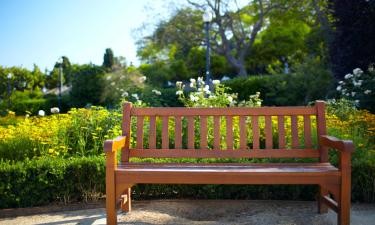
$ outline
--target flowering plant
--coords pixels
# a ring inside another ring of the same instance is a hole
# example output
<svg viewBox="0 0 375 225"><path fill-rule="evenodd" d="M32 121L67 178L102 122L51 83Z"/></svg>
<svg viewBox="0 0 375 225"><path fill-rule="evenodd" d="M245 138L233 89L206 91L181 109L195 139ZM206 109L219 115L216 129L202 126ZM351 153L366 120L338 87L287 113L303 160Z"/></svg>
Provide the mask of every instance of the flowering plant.
<svg viewBox="0 0 375 225"><path fill-rule="evenodd" d="M363 71L359 68L354 69L352 74L350 73L345 75L343 80L339 81L339 84L336 89L340 94L343 98L355 101L357 106L365 107L375 99L375 76L374 63L369 66L367 73Z"/></svg>
<svg viewBox="0 0 375 225"><path fill-rule="evenodd" d="M262 100L259 98L260 94L258 91L255 95L251 95L249 101L242 101L238 103L237 93L226 93L231 89L221 84L219 80L213 80L211 87L205 83L202 77L198 77L198 79L190 79L189 87L192 91L188 93L188 96L185 96L184 92L185 86L181 81L177 81L176 84L177 90L176 94L186 107L215 107L238 106L250 106L248 107L261 106Z"/></svg>

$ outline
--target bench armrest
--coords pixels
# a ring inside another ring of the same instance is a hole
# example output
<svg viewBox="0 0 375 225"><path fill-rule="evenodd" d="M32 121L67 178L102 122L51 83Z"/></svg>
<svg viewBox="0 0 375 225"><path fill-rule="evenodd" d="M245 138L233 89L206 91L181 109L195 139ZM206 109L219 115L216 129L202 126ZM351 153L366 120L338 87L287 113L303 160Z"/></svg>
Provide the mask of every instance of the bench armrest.
<svg viewBox="0 0 375 225"><path fill-rule="evenodd" d="M352 153L354 152L354 145L352 141L348 140L341 140L335 137L330 136L326 135L322 135L321 137L320 135L320 142L322 146L332 148L337 150L341 152L345 152Z"/></svg>
<svg viewBox="0 0 375 225"><path fill-rule="evenodd" d="M119 136L112 140L108 140L104 141L104 152L107 153L114 152L118 149L124 147L125 145L126 136Z"/></svg>

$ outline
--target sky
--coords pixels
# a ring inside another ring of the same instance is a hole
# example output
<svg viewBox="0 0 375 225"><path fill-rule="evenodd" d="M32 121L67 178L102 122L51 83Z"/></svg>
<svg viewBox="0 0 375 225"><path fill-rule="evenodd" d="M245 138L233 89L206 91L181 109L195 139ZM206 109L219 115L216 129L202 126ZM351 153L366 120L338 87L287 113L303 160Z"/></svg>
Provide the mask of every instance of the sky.
<svg viewBox="0 0 375 225"><path fill-rule="evenodd" d="M155 23L155 18L166 12L166 2L162 0L0 0L0 65L4 67L19 66L30 69L36 64L41 70L52 69L56 61L62 56L67 56L71 62L80 64L91 63L101 65L103 61L103 55L106 48L111 48L116 56L124 56L128 63L132 62L135 66L139 64L136 54L136 42L140 35L135 30L143 25Z"/></svg>

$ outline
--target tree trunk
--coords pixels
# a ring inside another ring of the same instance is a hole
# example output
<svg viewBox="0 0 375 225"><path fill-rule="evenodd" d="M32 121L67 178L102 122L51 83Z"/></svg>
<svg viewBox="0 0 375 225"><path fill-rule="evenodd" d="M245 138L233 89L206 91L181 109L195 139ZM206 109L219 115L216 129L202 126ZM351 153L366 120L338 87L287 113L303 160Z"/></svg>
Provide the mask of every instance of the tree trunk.
<svg viewBox="0 0 375 225"><path fill-rule="evenodd" d="M247 77L248 74L247 73L246 67L245 67L244 63L239 63L236 65L236 69L238 73L237 72L237 77Z"/></svg>

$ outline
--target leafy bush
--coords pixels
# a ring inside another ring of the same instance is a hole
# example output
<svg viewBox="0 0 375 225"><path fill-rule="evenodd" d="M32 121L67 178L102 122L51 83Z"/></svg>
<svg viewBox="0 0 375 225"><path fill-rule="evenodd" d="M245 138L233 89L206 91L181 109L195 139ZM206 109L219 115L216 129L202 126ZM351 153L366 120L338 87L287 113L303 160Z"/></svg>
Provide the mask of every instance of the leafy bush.
<svg viewBox="0 0 375 225"><path fill-rule="evenodd" d="M41 205L56 201L67 203L73 201L81 201L96 200L101 197L105 189L105 168L104 159L101 155L94 157L88 157L70 158L69 160L58 158L51 160L49 157L36 160L26 160L22 162L12 163L8 161L0 161L0 208L21 207L27 207Z"/></svg>

